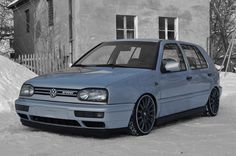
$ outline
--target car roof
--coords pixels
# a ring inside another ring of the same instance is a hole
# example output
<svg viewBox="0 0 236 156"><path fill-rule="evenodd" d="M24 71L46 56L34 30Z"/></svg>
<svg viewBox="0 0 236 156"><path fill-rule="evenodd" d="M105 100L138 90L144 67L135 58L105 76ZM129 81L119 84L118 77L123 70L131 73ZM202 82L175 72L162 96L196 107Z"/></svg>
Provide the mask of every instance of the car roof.
<svg viewBox="0 0 236 156"><path fill-rule="evenodd" d="M184 41L172 40L157 39L146 38L142 39L141 38L137 39L121 39L117 40L107 41L105 42L127 42L125 41L130 42L153 42L157 43L161 41L162 43L162 41L165 42L173 42L181 44L185 44L197 46L199 47L199 45L189 42Z"/></svg>

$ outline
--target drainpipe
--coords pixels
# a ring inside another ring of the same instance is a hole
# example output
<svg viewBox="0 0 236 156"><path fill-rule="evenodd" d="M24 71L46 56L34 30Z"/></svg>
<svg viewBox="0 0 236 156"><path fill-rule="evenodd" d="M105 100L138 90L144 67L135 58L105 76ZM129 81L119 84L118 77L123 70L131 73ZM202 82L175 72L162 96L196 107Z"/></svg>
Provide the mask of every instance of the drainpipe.
<svg viewBox="0 0 236 156"><path fill-rule="evenodd" d="M70 50L71 64L73 64L73 57L74 51L73 53L74 47L73 43L74 45L73 30L73 0L69 0L69 40Z"/></svg>

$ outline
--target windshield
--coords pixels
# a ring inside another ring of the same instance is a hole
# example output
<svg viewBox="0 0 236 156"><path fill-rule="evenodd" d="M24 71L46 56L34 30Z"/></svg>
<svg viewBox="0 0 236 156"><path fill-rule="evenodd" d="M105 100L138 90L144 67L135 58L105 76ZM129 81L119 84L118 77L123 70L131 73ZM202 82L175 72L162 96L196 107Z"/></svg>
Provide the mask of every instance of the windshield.
<svg viewBox="0 0 236 156"><path fill-rule="evenodd" d="M73 66L107 66L118 67L137 68L147 68L154 69L156 65L157 55L157 43L151 42L140 42L128 41L124 41L122 42L109 42L103 43L95 48L96 49L93 49L77 61Z"/></svg>

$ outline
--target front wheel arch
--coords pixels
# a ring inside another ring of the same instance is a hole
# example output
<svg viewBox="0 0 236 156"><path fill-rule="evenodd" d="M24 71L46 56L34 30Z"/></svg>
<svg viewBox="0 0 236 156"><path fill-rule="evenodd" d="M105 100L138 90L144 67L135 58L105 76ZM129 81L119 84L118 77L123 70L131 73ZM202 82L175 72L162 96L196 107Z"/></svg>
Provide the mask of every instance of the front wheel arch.
<svg viewBox="0 0 236 156"><path fill-rule="evenodd" d="M137 136L144 135L146 135L150 133L152 129L155 124L157 113L158 108L156 99L153 95L149 93L145 93L140 96L135 103L129 122L128 127L130 134ZM140 126L140 123L143 127L145 125L150 128L146 129L147 128L142 129ZM146 132L141 130L146 130L144 129L148 130ZM140 117L142 118L141 121L139 121ZM144 113L145 116L143 116L143 114ZM147 117L146 115L145 113L147 113ZM143 126L142 123L145 124ZM142 113L140 112L144 112ZM148 125L150 126L147 126Z"/></svg>

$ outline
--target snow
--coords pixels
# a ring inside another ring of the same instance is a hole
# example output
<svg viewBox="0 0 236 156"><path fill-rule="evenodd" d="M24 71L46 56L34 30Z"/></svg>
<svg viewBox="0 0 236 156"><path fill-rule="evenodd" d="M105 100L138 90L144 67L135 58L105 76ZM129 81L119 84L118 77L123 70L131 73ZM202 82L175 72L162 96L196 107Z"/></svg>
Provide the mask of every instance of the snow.
<svg viewBox="0 0 236 156"><path fill-rule="evenodd" d="M8 7L12 7L10 6L14 5L20 1L21 0L16 0L12 1L11 3L9 3Z"/></svg>
<svg viewBox="0 0 236 156"><path fill-rule="evenodd" d="M26 68L12 61L7 58L0 55L0 112L5 111L9 111L14 110L13 103L14 100L18 97L20 88L23 83L27 80L37 75L35 75L35 74Z"/></svg>
<svg viewBox="0 0 236 156"><path fill-rule="evenodd" d="M72 135L48 132L22 126L19 121L18 117L14 111L0 113L0 151L1 155L21 155L44 156L83 155L88 156L99 155L120 156L133 155L137 156L150 155L173 155L210 156L208 155L220 156L235 155L236 149L236 104L235 100L236 96L236 74L228 73L226 77L221 78L223 89L223 93L219 113L217 117L198 117L180 120L176 122L171 122L165 125L156 127L150 134L146 136L136 137L121 133L113 135L108 138L100 138L92 136ZM16 68L5 69L11 73L4 76L8 84L12 81L11 74L17 75L23 79L27 79L25 74L19 75L17 73L24 73L18 71L18 64ZM1 96L6 92L6 88L4 91L0 91ZM20 68L26 73L26 72L24 67ZM29 73L29 77L34 76ZM0 66L2 73L2 64ZM2 58L0 62L2 63ZM7 66L12 66L11 64ZM20 82L17 85L19 86Z"/></svg>
<svg viewBox="0 0 236 156"><path fill-rule="evenodd" d="M223 70L224 66L220 67L222 66L215 64L216 69L219 70L222 68Z"/></svg>

